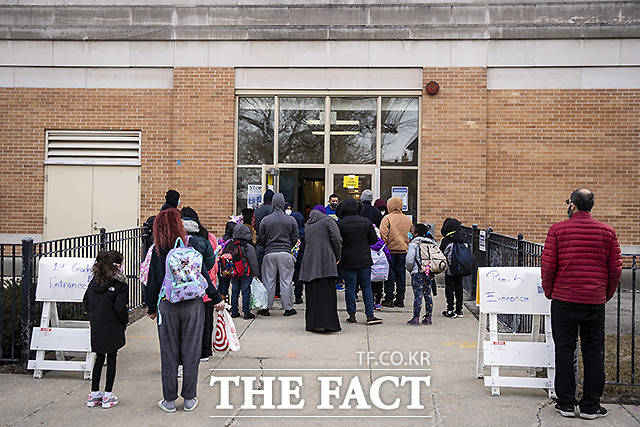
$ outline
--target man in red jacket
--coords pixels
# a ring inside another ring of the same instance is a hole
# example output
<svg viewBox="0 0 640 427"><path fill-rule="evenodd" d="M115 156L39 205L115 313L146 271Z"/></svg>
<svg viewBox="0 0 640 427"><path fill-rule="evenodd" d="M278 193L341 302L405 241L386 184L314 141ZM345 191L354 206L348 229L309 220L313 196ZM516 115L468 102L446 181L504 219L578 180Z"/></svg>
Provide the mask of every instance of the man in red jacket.
<svg viewBox="0 0 640 427"><path fill-rule="evenodd" d="M551 306L552 333L555 344L555 389L557 397L556 410L566 417L575 417L575 406L579 405L580 418L593 419L606 416L607 411L599 404L604 388L604 343L605 303L614 295L620 279L622 268L620 249L614 229L593 219L590 212L594 204L594 194L586 189L577 189L567 201L569 219L555 224L549 229L542 256L542 285L547 298L552 299ZM580 336L584 371L583 398L577 403L575 394L574 356L579 332Z"/></svg>

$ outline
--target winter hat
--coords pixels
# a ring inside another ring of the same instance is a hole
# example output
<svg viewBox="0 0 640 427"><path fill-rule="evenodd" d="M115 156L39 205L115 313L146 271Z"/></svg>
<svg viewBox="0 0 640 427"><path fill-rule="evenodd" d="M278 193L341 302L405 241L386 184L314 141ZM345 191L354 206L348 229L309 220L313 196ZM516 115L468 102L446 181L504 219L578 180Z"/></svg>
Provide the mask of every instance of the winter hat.
<svg viewBox="0 0 640 427"><path fill-rule="evenodd" d="M379 209L386 206L387 205L385 200L381 198L378 198L374 203L374 207L378 208Z"/></svg>
<svg viewBox="0 0 640 427"><path fill-rule="evenodd" d="M263 198L263 202L267 204L271 203L274 195L276 194L270 189L268 189L264 194Z"/></svg>
<svg viewBox="0 0 640 427"><path fill-rule="evenodd" d="M180 196L180 194L175 190L169 189L166 193L165 198L166 204L171 206L172 207L177 208L179 202Z"/></svg>
<svg viewBox="0 0 640 427"><path fill-rule="evenodd" d="M361 194L360 200L363 202L368 201L370 202L373 201L373 193L371 190L367 189L368 190L364 190Z"/></svg>
<svg viewBox="0 0 640 427"><path fill-rule="evenodd" d="M314 210L320 211L321 213L326 214L326 208L324 206L320 205L315 205L313 209Z"/></svg>

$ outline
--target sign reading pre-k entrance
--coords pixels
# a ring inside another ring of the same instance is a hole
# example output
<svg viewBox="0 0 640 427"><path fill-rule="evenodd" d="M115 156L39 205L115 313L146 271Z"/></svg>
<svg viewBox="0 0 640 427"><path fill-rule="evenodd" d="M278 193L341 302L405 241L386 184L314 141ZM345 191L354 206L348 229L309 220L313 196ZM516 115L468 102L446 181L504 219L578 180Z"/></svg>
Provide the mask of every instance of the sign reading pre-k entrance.
<svg viewBox="0 0 640 427"><path fill-rule="evenodd" d="M38 285L36 292L36 301L75 302L81 302L85 293L87 287L92 277L92 267L95 260L92 258L83 258L69 257L53 258L42 257L39 262Z"/></svg>

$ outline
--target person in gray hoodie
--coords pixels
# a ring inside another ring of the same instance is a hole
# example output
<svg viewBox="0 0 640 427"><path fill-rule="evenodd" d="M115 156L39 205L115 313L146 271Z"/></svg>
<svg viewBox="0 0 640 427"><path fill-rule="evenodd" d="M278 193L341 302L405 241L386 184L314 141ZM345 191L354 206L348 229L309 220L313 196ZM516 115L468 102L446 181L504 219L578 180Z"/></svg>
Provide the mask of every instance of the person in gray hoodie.
<svg viewBox="0 0 640 427"><path fill-rule="evenodd" d="M258 234L258 244L264 247L264 257L261 269L262 279L268 293L268 309L261 310L257 313L266 316L270 315L269 309L272 307L275 297L276 279L279 275L281 299L285 317L297 314L293 306L293 276L295 265L292 249L299 237L298 225L295 219L284 212L285 202L283 193L278 193L273 196L272 203L273 211L260 222Z"/></svg>
<svg viewBox="0 0 640 427"><path fill-rule="evenodd" d="M234 227L233 234L233 238L234 242L239 242L243 256L243 262L249 267L244 269L244 274L240 277L235 277L231 278L231 317L235 318L239 316L239 294L242 293L242 303L243 319L247 320L255 318L250 309L250 304L251 286L252 278L258 276L258 263L255 249L252 244L252 236L251 232L247 226L243 224L238 224Z"/></svg>
<svg viewBox="0 0 640 427"><path fill-rule="evenodd" d="M423 297L425 301L425 314L422 323L428 326L432 324L432 318L433 303L431 295L431 289L433 284L434 278L432 274L428 274L421 268L420 249L420 244L430 244L437 247L437 243L430 233L427 225L419 223L414 226L408 236L411 240L409 244L405 263L406 269L410 272L414 298L413 318L407 322L410 326L420 326L420 316Z"/></svg>

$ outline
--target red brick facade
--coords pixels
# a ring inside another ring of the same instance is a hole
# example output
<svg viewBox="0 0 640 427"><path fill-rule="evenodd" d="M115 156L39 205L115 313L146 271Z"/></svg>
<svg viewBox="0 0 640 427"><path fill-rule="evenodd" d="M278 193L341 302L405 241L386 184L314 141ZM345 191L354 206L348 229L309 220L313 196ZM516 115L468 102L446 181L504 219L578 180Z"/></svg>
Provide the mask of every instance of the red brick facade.
<svg viewBox="0 0 640 427"><path fill-rule="evenodd" d="M424 95L422 103L422 141L420 165L421 205L420 220L439 224L446 216L457 216L465 223L491 227L510 236L522 231L529 240L542 241L549 225L564 218L564 201L575 187L588 186L596 193L595 217L615 227L623 244L640 243L640 169L640 90L487 90L486 68L457 68L424 68L423 81L436 80L441 86L437 96ZM190 205L199 212L202 222L216 232L221 231L233 207L233 166L235 113L233 68L175 68L173 89L74 89L0 88L0 151L2 155L0 190L0 233L41 233L44 214L44 134L47 129L103 129L142 130L141 221L158 210L167 188L176 188L182 193L181 206Z"/></svg>

